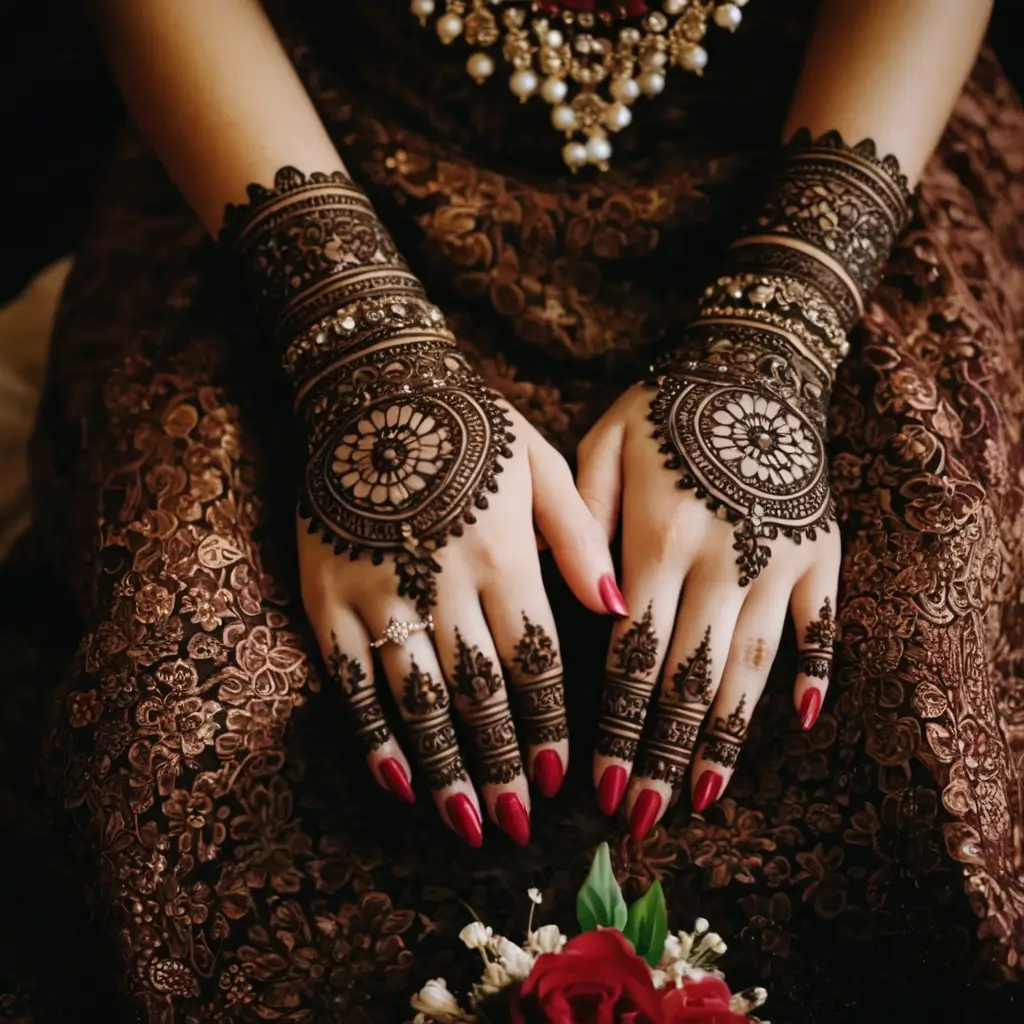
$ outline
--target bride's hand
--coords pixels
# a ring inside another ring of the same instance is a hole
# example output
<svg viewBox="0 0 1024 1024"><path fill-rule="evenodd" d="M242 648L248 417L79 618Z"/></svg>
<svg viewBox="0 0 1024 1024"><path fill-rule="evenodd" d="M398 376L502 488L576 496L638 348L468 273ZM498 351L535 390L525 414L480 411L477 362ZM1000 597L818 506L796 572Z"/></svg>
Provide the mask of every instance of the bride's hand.
<svg viewBox="0 0 1024 1024"><path fill-rule="evenodd" d="M831 666L840 541L833 517L822 432L827 395L801 386L791 364L770 355L746 362L725 341L726 351L707 362L676 362L658 387L638 385L625 392L584 439L579 450L578 490L611 537L622 511L623 592L632 615L615 626L608 654L594 771L601 809L613 814L625 793L632 834L640 839L667 809L674 790L688 776L694 810L701 811L721 796L730 779L779 644L788 607L792 612L801 653L792 696L803 729L810 729L819 713Z"/></svg>
<svg viewBox="0 0 1024 1024"><path fill-rule="evenodd" d="M355 740L364 748L374 780L401 800L413 801L412 779L418 776L431 790L442 819L474 847L482 842L480 807L519 844L529 838L530 778L546 796L557 792L569 760L559 641L542 580L535 531L545 539L571 589L589 609L607 614L602 595L614 581L612 561L602 529L579 497L568 464L524 419L485 389L453 350L406 355L397 348L391 362L347 368L341 392L343 411L326 408L317 413L304 503L298 523L303 601L331 674L344 695ZM391 622L415 625L406 640L385 638ZM373 641L384 639L377 649L385 680L374 680ZM387 707L393 704L405 727L396 732Z"/></svg>

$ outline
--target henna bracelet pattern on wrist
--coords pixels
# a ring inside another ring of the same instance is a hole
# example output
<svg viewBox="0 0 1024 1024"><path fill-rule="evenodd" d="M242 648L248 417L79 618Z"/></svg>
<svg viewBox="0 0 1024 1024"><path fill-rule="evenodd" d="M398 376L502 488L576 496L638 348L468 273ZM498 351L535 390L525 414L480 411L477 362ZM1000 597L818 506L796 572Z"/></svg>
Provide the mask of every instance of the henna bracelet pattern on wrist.
<svg viewBox="0 0 1024 1024"><path fill-rule="evenodd" d="M282 364L294 388L296 411L304 423L309 449L301 516L337 553L394 559L399 594L413 599L422 615L436 602L437 551L488 506L487 495L496 491L502 460L512 457L511 421L459 351L440 311L427 300L421 285L405 263L364 193L342 172L306 175L290 166L277 172L273 188L250 185L247 204L227 208L222 240L250 268L261 314L279 347Z"/></svg>
<svg viewBox="0 0 1024 1024"><path fill-rule="evenodd" d="M824 416L836 369L849 350L846 334L859 318L908 215L909 192L894 157L878 158L870 139L848 148L834 131L814 140L801 130L788 148L780 175L749 228L732 246L723 274L705 290L698 319L685 330L677 348L659 363L650 417L668 468L681 472L680 486L694 491L717 514L733 523L740 586L749 584L767 566L772 549L766 544L781 534L798 543L828 529L835 513L828 482Z"/></svg>

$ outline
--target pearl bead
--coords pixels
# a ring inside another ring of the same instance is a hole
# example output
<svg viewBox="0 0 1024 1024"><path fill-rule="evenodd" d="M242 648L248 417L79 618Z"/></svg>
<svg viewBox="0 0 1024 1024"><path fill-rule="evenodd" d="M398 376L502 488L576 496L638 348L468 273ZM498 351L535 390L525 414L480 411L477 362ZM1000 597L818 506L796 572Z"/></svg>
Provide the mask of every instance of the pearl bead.
<svg viewBox="0 0 1024 1024"><path fill-rule="evenodd" d="M610 92L613 98L619 101L627 104L636 100L640 94L640 89L635 79L624 77L620 77L613 80L610 87Z"/></svg>
<svg viewBox="0 0 1024 1024"><path fill-rule="evenodd" d="M657 71L649 71L641 74L637 80L640 89L645 95L654 96L663 92L665 87L665 76Z"/></svg>
<svg viewBox="0 0 1024 1024"><path fill-rule="evenodd" d="M551 114L552 125L559 131L570 132L576 128L577 122L576 114L570 106L562 104L553 107Z"/></svg>
<svg viewBox="0 0 1024 1024"><path fill-rule="evenodd" d="M610 106L607 111L605 117L606 122L609 128L614 131L618 131L627 127L632 121L632 113L628 106L622 103L615 103Z"/></svg>
<svg viewBox="0 0 1024 1024"><path fill-rule="evenodd" d="M716 9L714 15L714 19L717 25L730 31L735 31L742 21L742 12L737 4L732 2L723 4Z"/></svg>
<svg viewBox="0 0 1024 1024"><path fill-rule="evenodd" d="M708 61L708 55L705 49L699 46L696 46L683 52L680 59L680 63L683 68L687 70L696 72L702 70L706 65Z"/></svg>
<svg viewBox="0 0 1024 1024"><path fill-rule="evenodd" d="M464 26L463 20L457 15L450 13L446 13L437 21L436 30L438 35L442 43L449 44L453 41L462 33Z"/></svg>
<svg viewBox="0 0 1024 1024"><path fill-rule="evenodd" d="M509 83L511 91L524 102L536 91L538 84L537 76L530 70L523 69L516 72L512 75Z"/></svg>
<svg viewBox="0 0 1024 1024"><path fill-rule="evenodd" d="M586 164L588 160L588 151L585 145L577 141L573 141L566 144L563 148L562 153L565 163L574 170Z"/></svg>
<svg viewBox="0 0 1024 1024"><path fill-rule="evenodd" d="M747 5L748 0L732 0L736 7L743 7Z"/></svg>
<svg viewBox="0 0 1024 1024"><path fill-rule="evenodd" d="M542 83L541 94L544 100L552 105L560 103L566 97L568 90L568 85L564 80L554 77L549 77Z"/></svg>
<svg viewBox="0 0 1024 1024"><path fill-rule="evenodd" d="M589 139L586 145L586 152L589 162L596 164L602 164L608 161L612 153L612 148L611 144L607 138L600 136L596 136Z"/></svg>
<svg viewBox="0 0 1024 1024"><path fill-rule="evenodd" d="M660 69L664 68L668 61L667 55L663 51L656 50L649 54L644 59L644 65L646 69Z"/></svg>
<svg viewBox="0 0 1024 1024"><path fill-rule="evenodd" d="M665 14L676 15L682 13L687 4L687 0L665 0L664 5Z"/></svg>
<svg viewBox="0 0 1024 1024"><path fill-rule="evenodd" d="M491 57L484 53L474 53L467 59L467 70L470 76L479 83L490 77L495 72L495 66Z"/></svg>
<svg viewBox="0 0 1024 1024"><path fill-rule="evenodd" d="M553 30L548 33L546 39L546 43L549 47L556 48L560 47L564 44L564 39L561 32Z"/></svg>
<svg viewBox="0 0 1024 1024"><path fill-rule="evenodd" d="M422 20L427 18L434 13L435 8L435 4L434 0L412 0L411 7L411 13Z"/></svg>

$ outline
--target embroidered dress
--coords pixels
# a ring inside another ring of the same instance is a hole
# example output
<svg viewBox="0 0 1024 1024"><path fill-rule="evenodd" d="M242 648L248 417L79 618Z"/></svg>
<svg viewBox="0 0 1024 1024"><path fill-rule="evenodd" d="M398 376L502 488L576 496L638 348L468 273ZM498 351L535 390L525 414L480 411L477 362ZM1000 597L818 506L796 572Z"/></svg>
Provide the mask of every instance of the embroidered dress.
<svg viewBox="0 0 1024 1024"><path fill-rule="evenodd" d="M254 312L214 246L146 150L129 140L108 179L64 302L36 456L39 547L77 596L82 631L73 665L33 684L55 692L55 723L43 764L58 807L76 827L75 865L91 888L91 941L111 948L91 984L118 984L124 1004L146 1022L310 1021L393 1022L411 1018L407 999L429 978L470 979L457 936L469 904L502 933L519 933L523 891L537 886L553 921L572 920L575 890L597 843L610 840L626 890L660 877L675 922L706 916L730 945L725 964L732 986L765 985L776 1021L1005 1020L1016 979L1024 949L1024 463L1020 442L1024 401L1024 112L992 57L982 54L921 184L914 214L841 364L830 413L832 483L844 545L834 680L817 725L802 733L790 700L795 647L788 638L724 799L697 816L684 798L637 849L621 822L598 814L589 771L607 624L583 612L552 571L548 576L563 643L574 764L558 798L534 800L532 845L521 851L491 828L482 851L470 851L442 827L428 798L407 810L376 789L351 744L297 599L292 515L297 444L283 387L262 350ZM605 170L567 168L548 102L517 103L503 71L477 83L465 70L471 51L422 30L404 0L289 3L280 29L347 164L487 381L565 453L692 312L749 189L775 146L813 11L808 3L751 2L736 33L716 32L704 75L668 74L660 96L631 106ZM53 915L49 969L68 985L69 928ZM339 454L352 487L375 487L354 448Z"/></svg>

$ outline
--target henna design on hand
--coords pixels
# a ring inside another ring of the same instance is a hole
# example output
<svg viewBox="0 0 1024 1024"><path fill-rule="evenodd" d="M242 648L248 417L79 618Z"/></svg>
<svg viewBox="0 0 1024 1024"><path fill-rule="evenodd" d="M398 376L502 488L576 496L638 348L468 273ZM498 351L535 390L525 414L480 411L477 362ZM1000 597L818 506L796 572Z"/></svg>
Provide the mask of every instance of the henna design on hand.
<svg viewBox="0 0 1024 1024"><path fill-rule="evenodd" d="M749 724L744 715L747 697L743 694L734 710L727 718L716 717L708 732L703 757L707 760L729 769L734 768L738 760L739 754L746 736Z"/></svg>
<svg viewBox="0 0 1024 1024"><path fill-rule="evenodd" d="M797 672L816 678L827 680L831 674L833 651L837 630L830 599L826 598L820 610L818 619L811 622L805 632L803 645L799 653Z"/></svg>
<svg viewBox="0 0 1024 1024"><path fill-rule="evenodd" d="M657 664L658 639L654 630L652 604L649 604L640 620L634 620L626 632L621 635L612 652L614 668L606 671L600 707L596 748L601 754L629 761L635 760L654 683L650 676Z"/></svg>
<svg viewBox="0 0 1024 1024"><path fill-rule="evenodd" d="M413 658L410 671L403 681L402 704L415 757L429 786L435 790L441 790L467 777L449 712L450 701L446 686L440 681L435 681L429 673L422 671Z"/></svg>
<svg viewBox="0 0 1024 1024"><path fill-rule="evenodd" d="M700 727L713 700L712 665L710 654L711 627L709 626L695 653L688 661L679 664L670 679L663 680L657 708L657 717L652 731L645 743L638 774L663 781L674 787L683 781L690 763Z"/></svg>
<svg viewBox="0 0 1024 1024"><path fill-rule="evenodd" d="M437 551L488 507L487 494L495 492L502 459L512 458L511 419L459 352L439 310L430 304L361 190L343 173L305 175L293 168L282 168L271 189L250 185L247 204L227 208L222 240L251 266L261 310L283 349L282 363L294 386L297 411L305 424L309 454L300 514L336 553L394 560L399 595L411 597L422 615L436 602Z"/></svg>
<svg viewBox="0 0 1024 1024"><path fill-rule="evenodd" d="M505 684L502 676L494 670L494 663L474 645L467 644L460 632L456 630L456 662L452 677L453 689L461 719L471 731L482 784L504 784L512 781L524 772Z"/></svg>
<svg viewBox="0 0 1024 1024"><path fill-rule="evenodd" d="M513 658L521 677L515 691L523 734L523 741L528 746L559 742L569 738L568 725L565 708L563 673L559 654L552 639L541 626L533 623L523 611L524 632L517 644Z"/></svg>
<svg viewBox="0 0 1024 1024"><path fill-rule="evenodd" d="M339 685L347 715L356 737L362 744L368 753L377 750L390 739L391 733L372 678L368 678L359 661L341 653L336 635L331 633L332 647L325 661L329 674Z"/></svg>
<svg viewBox="0 0 1024 1024"><path fill-rule="evenodd" d="M803 130L795 135L780 173L747 231L732 245L723 274L705 291L699 319L686 329L676 349L660 362L650 417L667 467L680 473L679 485L693 491L711 510L733 522L740 585L746 585L766 567L772 552L767 542L782 535L795 541L812 540L834 520L835 509L828 485L824 416L836 367L849 350L846 334L861 314L908 214L906 182L894 157L879 159L870 139L849 148L834 131L814 140Z"/></svg>

